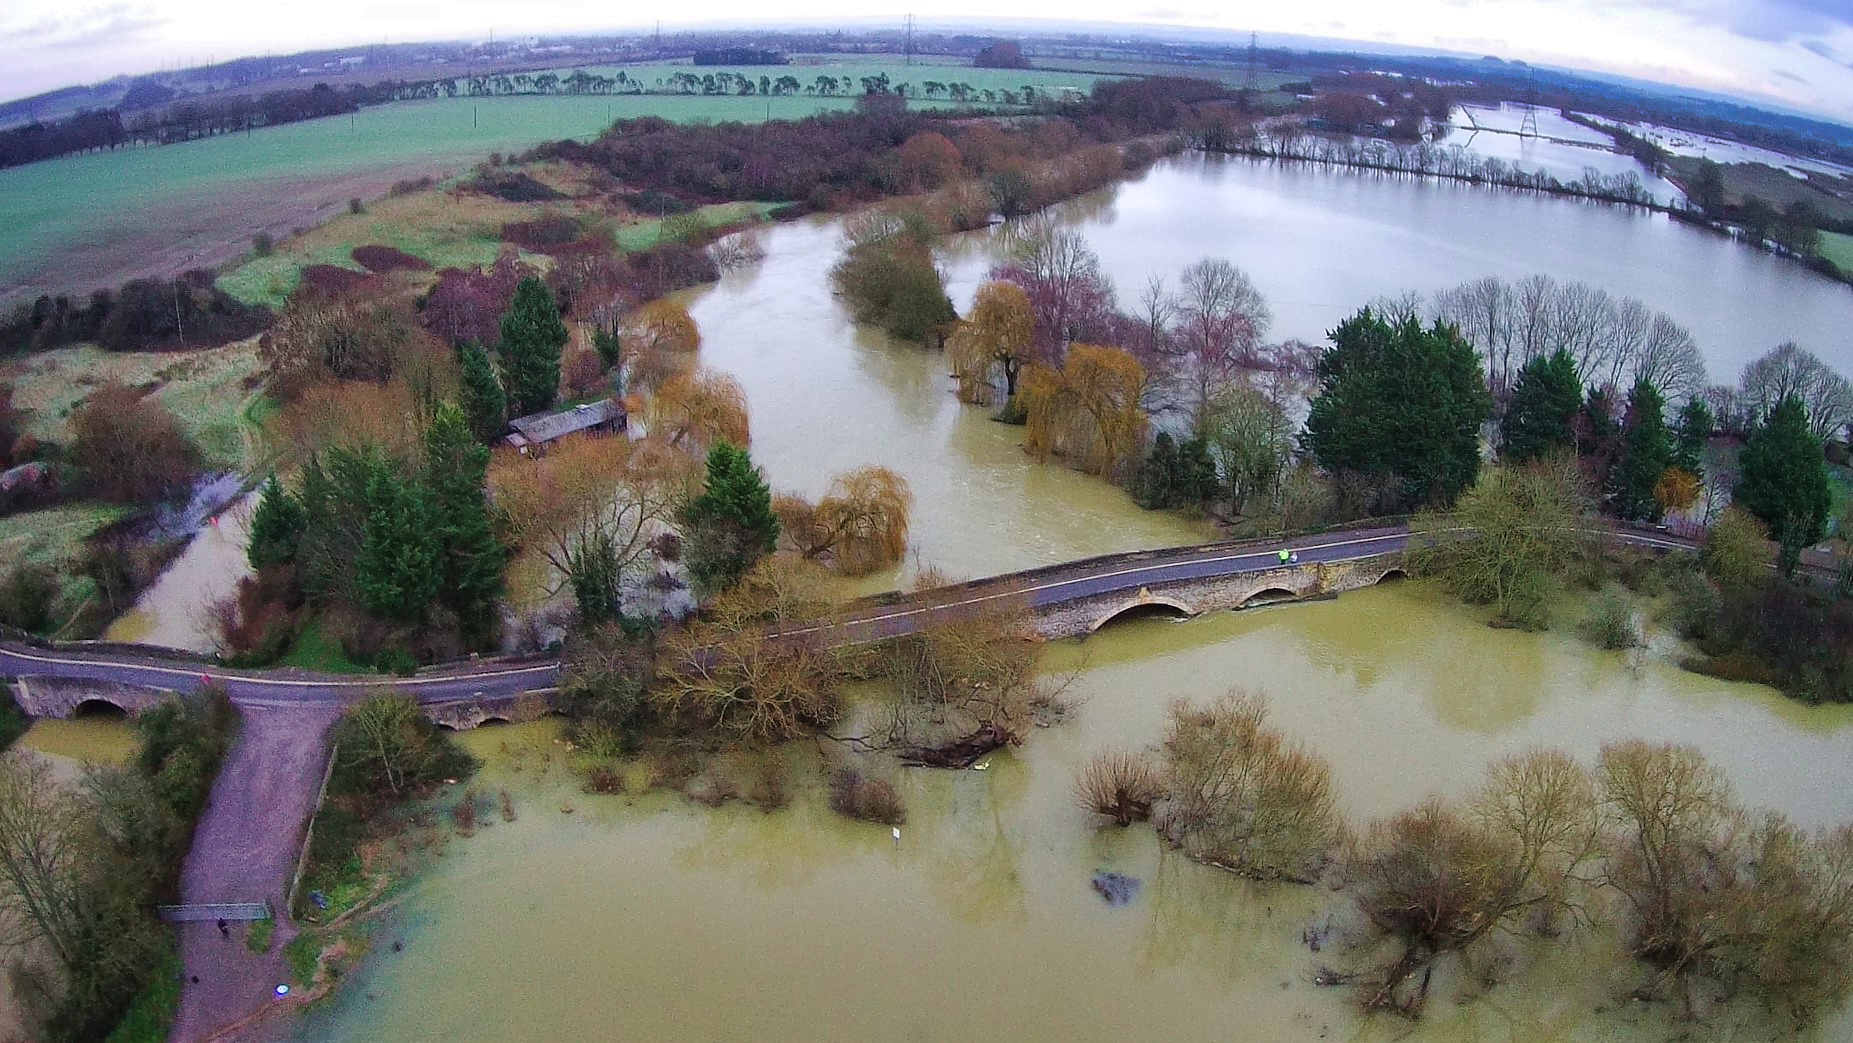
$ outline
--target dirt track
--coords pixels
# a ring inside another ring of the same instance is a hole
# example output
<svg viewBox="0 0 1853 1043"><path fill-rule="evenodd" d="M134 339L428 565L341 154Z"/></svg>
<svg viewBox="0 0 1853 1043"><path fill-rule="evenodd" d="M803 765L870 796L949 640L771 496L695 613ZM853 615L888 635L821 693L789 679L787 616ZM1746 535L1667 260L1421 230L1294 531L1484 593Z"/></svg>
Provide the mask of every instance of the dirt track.
<svg viewBox="0 0 1853 1043"><path fill-rule="evenodd" d="M243 731L212 789L210 803L201 817L181 879L184 903L268 902L278 917L269 953L250 952L242 925L234 925L228 940L211 921L178 925L184 974L178 1015L170 1039L189 1043L210 1038L239 1039L241 1031L215 1037L213 1033L244 1021L273 1002L274 986L289 979L281 948L297 933L287 918L285 897L297 859L302 831L311 812L325 765L326 735L339 710L338 706L278 708L242 707Z"/></svg>

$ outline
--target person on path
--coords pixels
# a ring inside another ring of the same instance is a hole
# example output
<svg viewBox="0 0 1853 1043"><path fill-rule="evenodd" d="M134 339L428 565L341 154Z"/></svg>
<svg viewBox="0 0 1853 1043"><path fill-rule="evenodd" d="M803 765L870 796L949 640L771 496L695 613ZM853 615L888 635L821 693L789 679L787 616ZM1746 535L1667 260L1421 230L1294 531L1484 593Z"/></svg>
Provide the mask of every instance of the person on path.
<svg viewBox="0 0 1853 1043"><path fill-rule="evenodd" d="M223 937L229 939L230 935L229 924L225 919L221 918L217 922L218 929Z"/></svg>

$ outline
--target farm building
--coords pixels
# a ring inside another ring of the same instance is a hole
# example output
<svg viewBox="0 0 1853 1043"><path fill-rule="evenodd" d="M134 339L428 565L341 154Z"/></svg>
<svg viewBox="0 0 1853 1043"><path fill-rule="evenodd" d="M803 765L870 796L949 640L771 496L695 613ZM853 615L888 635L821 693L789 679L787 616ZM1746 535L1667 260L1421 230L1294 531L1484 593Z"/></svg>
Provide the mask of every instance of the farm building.
<svg viewBox="0 0 1853 1043"><path fill-rule="evenodd" d="M503 442L525 453L544 453L546 445L568 435L595 432L610 433L626 431L627 415L623 405L611 397L553 412L535 414L519 418L510 423L511 432L504 438Z"/></svg>

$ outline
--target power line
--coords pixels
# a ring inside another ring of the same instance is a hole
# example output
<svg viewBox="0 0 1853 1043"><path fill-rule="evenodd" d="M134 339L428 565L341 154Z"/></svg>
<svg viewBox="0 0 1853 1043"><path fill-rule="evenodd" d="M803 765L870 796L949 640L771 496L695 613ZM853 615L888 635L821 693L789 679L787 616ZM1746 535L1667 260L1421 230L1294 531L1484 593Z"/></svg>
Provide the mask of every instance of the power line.
<svg viewBox="0 0 1853 1043"><path fill-rule="evenodd" d="M913 14L906 14L906 30L904 51L907 66L912 66L914 62L915 47L914 36L916 20Z"/></svg>
<svg viewBox="0 0 1853 1043"><path fill-rule="evenodd" d="M1251 32L1248 54L1246 75L1243 90L1252 92L1258 90L1258 33Z"/></svg>

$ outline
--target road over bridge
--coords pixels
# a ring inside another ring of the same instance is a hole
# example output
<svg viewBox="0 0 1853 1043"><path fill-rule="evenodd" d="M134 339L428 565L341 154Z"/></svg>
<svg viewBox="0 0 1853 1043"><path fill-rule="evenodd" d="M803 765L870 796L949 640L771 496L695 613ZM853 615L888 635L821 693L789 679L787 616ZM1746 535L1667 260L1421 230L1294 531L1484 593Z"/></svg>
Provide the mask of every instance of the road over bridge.
<svg viewBox="0 0 1853 1043"><path fill-rule="evenodd" d="M1020 600L1028 603L1046 637L1087 634L1123 611L1165 609L1182 614L1323 595L1370 585L1398 571L1411 535L1407 527L1385 527L1298 538L1288 543L1226 543L1109 555L909 594L861 601L830 620L787 633L822 635L830 645L849 646L900 636L998 604ZM257 708L336 707L384 685L418 698L442 724L471 726L478 720L499 717L520 693L551 691L562 668L556 657L454 664L406 677L323 675L294 670L226 669L184 653L130 645L40 644L0 641L0 675L28 679L22 707L30 714L66 715L82 701L104 700L132 714L171 692L191 692L212 681L223 685L237 705ZM1614 542L1654 549L1694 549L1694 542L1660 533L1618 529L1607 534ZM88 699L74 698L69 683L45 687L60 694L39 706L32 685L33 678L100 682ZM1283 567L1278 552L1291 547L1298 564ZM150 689L138 700L133 689Z"/></svg>

